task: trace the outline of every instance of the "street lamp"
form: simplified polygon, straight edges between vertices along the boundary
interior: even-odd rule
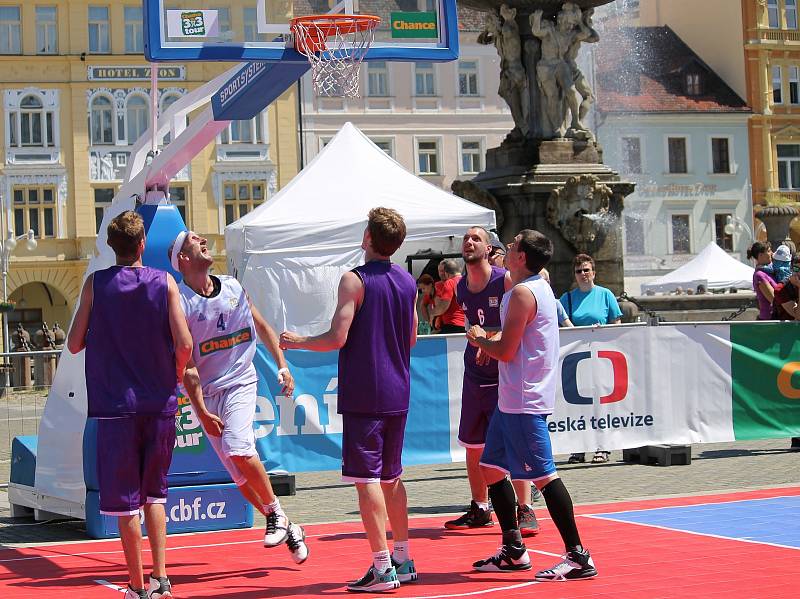
[[[31,251],[35,250],[37,246],[37,241],[33,230],[31,229],[25,234],[15,236],[13,232],[9,230],[7,239],[0,241],[0,256],[2,272],[2,295],[4,304],[8,304],[7,281],[10,255],[17,246],[17,240],[26,239],[26,247]],[[10,348],[8,322],[8,313],[3,310],[3,347],[5,353],[10,353]],[[5,384],[6,390],[10,385],[10,375],[7,361],[4,359]]]
[[[745,221],[738,217],[733,215],[727,215],[726,223],[723,230],[726,235],[740,234],[744,228],[747,232],[748,236],[751,241],[754,238],[752,230],[748,224]]]

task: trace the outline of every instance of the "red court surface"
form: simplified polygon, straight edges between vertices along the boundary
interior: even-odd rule
[[[555,598],[602,597],[649,599],[664,598],[776,598],[796,595],[800,570],[800,549],[745,539],[735,539],[591,517],[611,513],[677,506],[718,505],[771,498],[800,496],[799,487],[729,494],[616,503],[578,507],[576,511],[583,541],[593,554],[600,575],[594,579],[555,583],[534,582],[533,571],[554,565],[563,550],[556,530],[543,507],[536,510],[543,532],[527,542],[535,570],[516,574],[471,572],[471,562],[494,553],[499,544],[499,528],[465,532],[446,531],[441,527],[445,517],[412,519],[411,548],[421,579],[385,596],[423,599],[482,596]],[[263,549],[259,529],[175,536],[168,538],[169,572],[177,598],[214,597],[249,599],[272,597],[329,597],[355,596],[344,591],[344,582],[362,576],[372,558],[358,522],[306,526],[311,556],[304,566],[295,566],[285,548]],[[107,598],[122,597],[117,585],[124,586],[127,577],[119,541],[103,541],[41,546],[20,549],[0,548],[0,595],[3,599],[77,597]]]

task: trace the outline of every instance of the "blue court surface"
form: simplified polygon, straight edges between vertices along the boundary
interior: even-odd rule
[[[695,505],[658,508],[594,515],[590,517],[656,527],[672,530],[737,540],[769,544],[790,548],[800,548],[800,496],[783,496],[777,497]]]

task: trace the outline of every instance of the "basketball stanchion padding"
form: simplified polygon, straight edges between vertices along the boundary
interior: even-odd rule
[[[307,57],[311,66],[313,88],[316,94],[323,96],[359,97],[359,67],[374,39],[375,30],[380,22],[380,17],[370,15],[326,14],[297,17],[290,21],[290,26],[293,36],[295,50]]]

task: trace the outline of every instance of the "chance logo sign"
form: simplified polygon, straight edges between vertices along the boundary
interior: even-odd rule
[[[610,361],[613,374],[613,388],[611,392],[599,397],[599,404],[607,404],[621,401],[627,396],[629,381],[627,361],[625,355],[620,352],[611,350],[596,351],[596,357],[593,358],[592,353],[587,351],[570,354],[564,357],[562,365],[562,389],[565,400],[570,404],[583,405],[591,405],[594,401],[593,397],[581,395],[578,389],[578,365],[585,360],[597,359]]]
[[[392,12],[390,16],[391,22],[391,38],[438,38],[437,14],[434,12]]]

